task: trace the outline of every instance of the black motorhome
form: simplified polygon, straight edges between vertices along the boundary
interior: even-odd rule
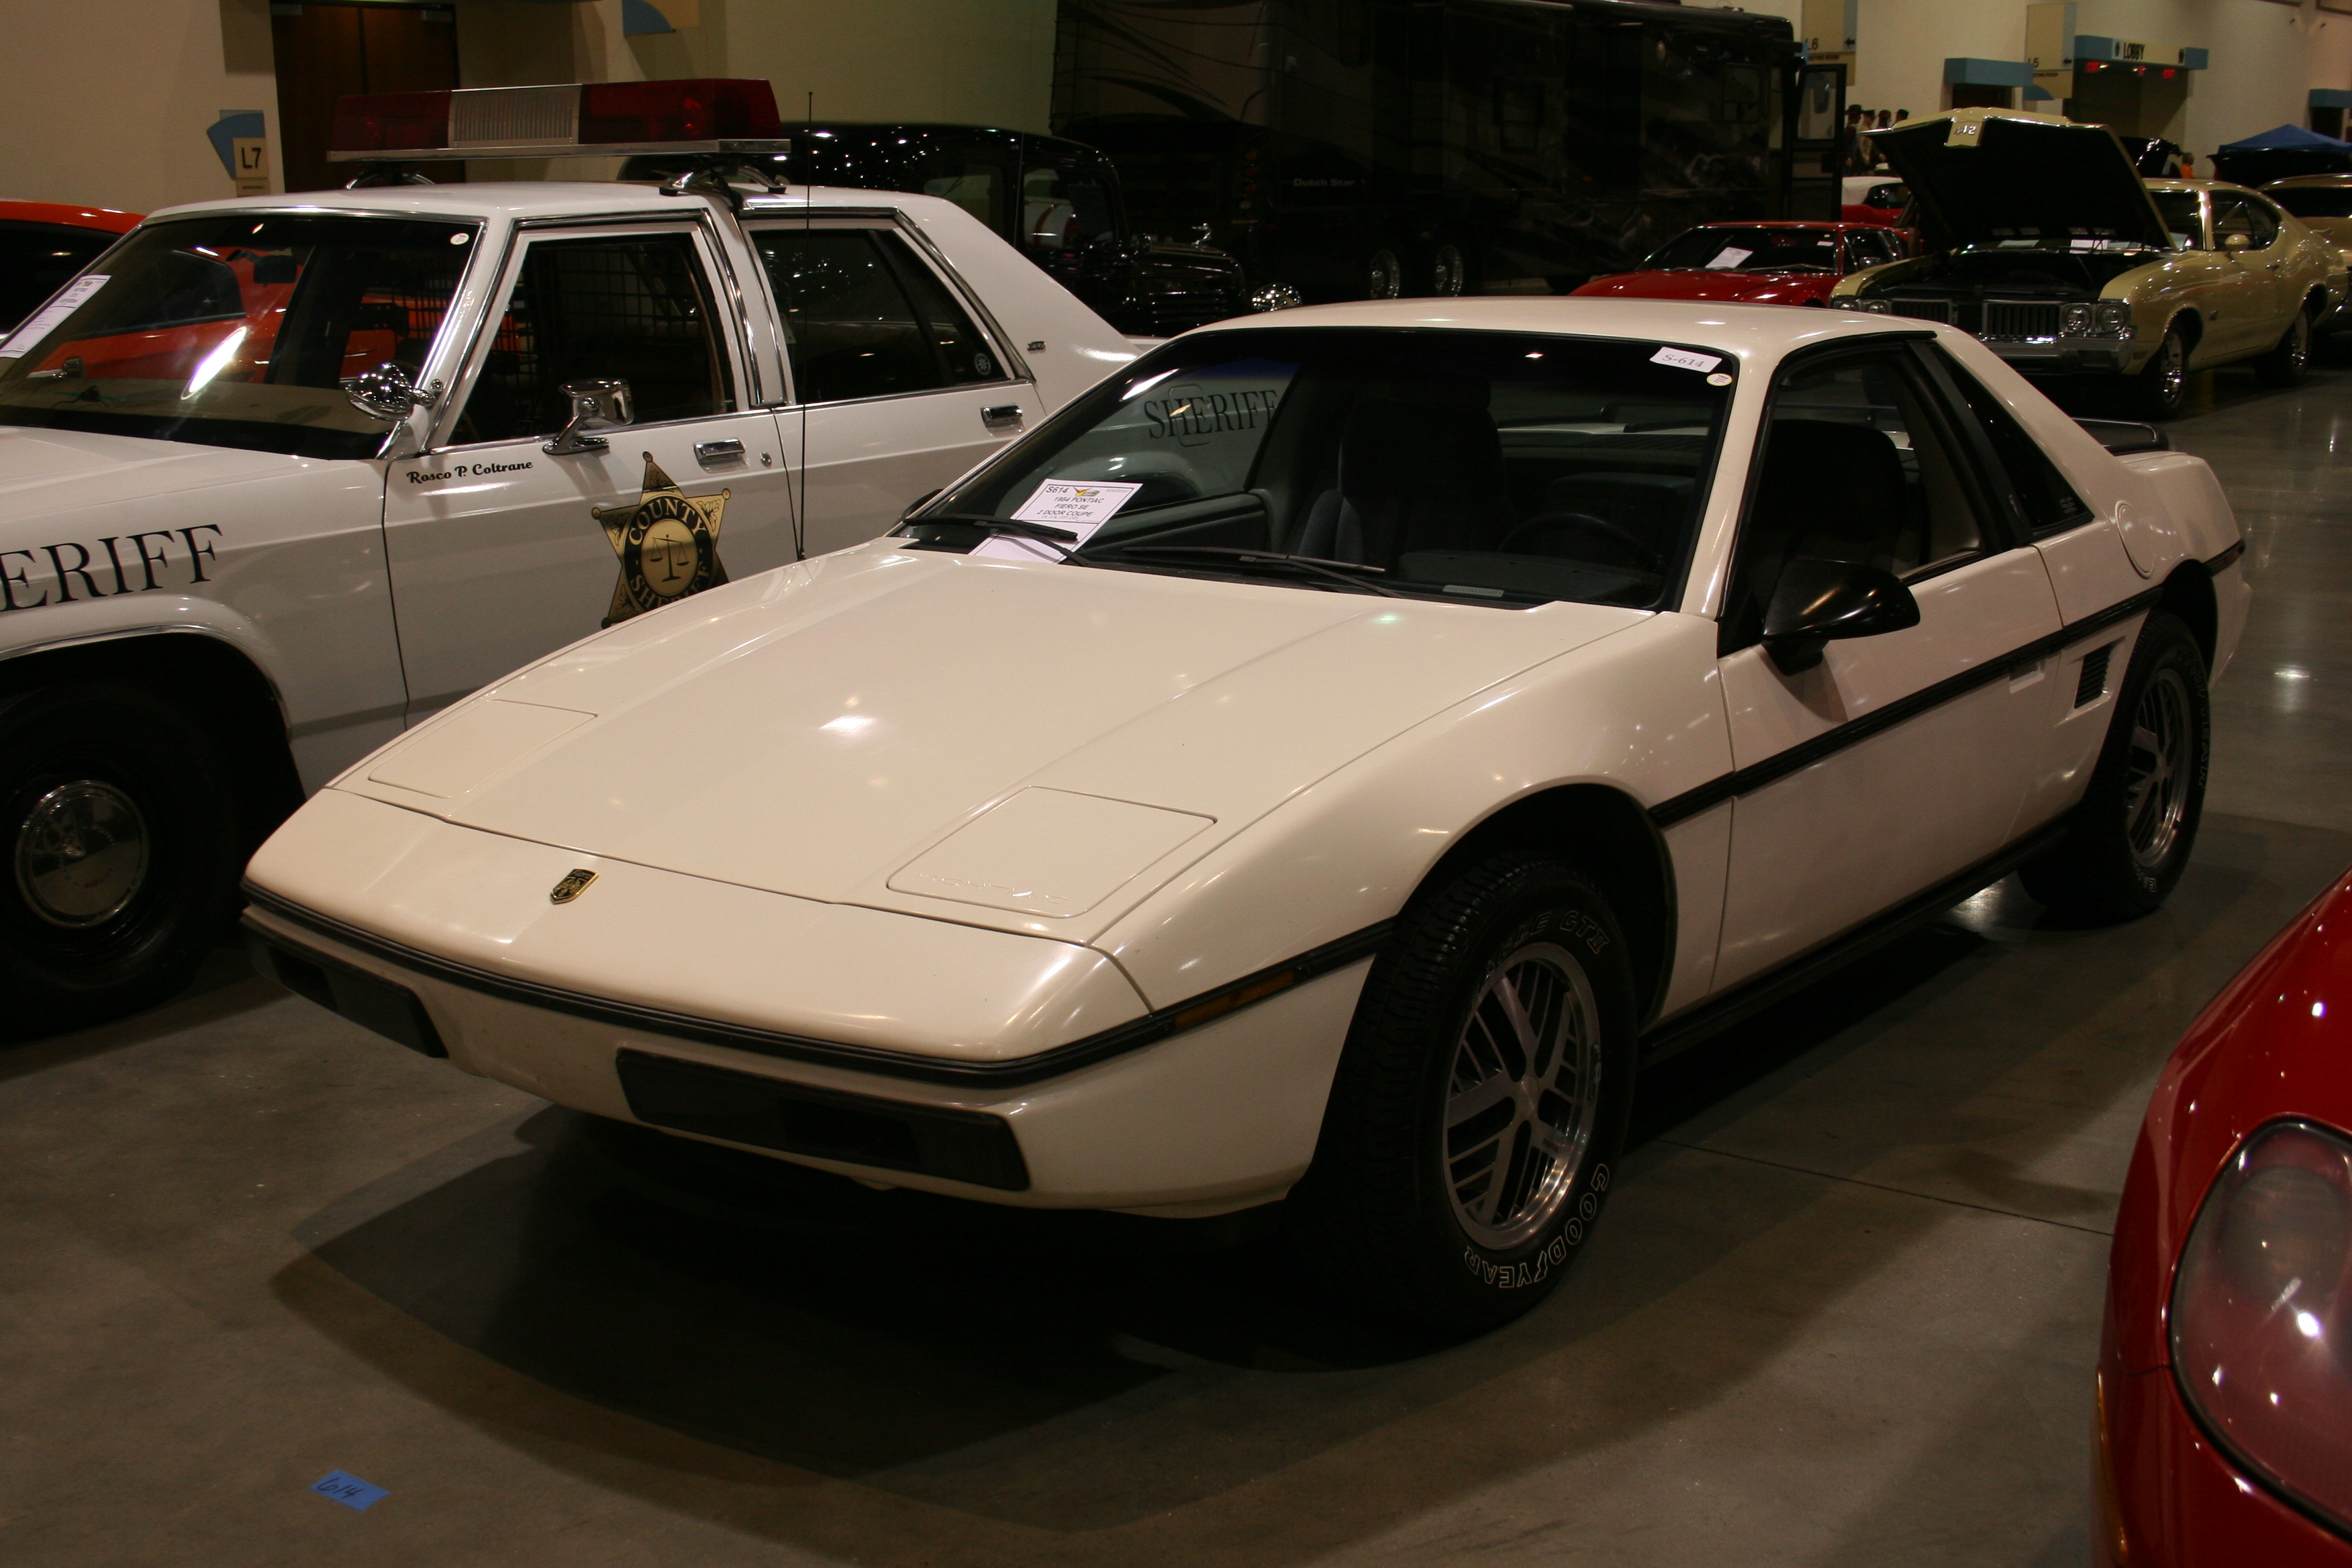
[[[1184,238],[1173,228],[1156,234],[1139,232],[1128,215],[1116,169],[1094,149],[1066,139],[971,125],[831,123],[785,125],[793,151],[773,162],[789,183],[890,190],[942,196],[962,206],[1016,247],[1124,333],[1163,337],[1248,310],[1242,267],[1231,255]],[[688,166],[678,159],[654,155],[630,159],[623,178],[661,178]]]
[[[1112,156],[1139,223],[1174,227],[1207,220],[1214,241],[1242,257],[1254,283],[1291,283],[1313,299],[1563,289],[1599,273],[1623,269],[1690,225],[1733,219],[1838,216],[1836,154],[1843,110],[1843,67],[1806,67],[1786,20],[1729,10],[1609,0],[1060,0],[1054,124]]]

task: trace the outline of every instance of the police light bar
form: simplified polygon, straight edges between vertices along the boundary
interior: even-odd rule
[[[598,156],[650,153],[769,154],[789,153],[770,84],[761,79],[693,79],[341,96],[336,102],[329,160],[375,163],[506,157]]]

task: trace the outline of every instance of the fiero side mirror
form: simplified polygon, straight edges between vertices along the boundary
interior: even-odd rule
[[[1781,573],[1765,616],[1761,640],[1769,656],[1783,673],[1795,674],[1821,664],[1828,640],[1880,635],[1916,626],[1921,619],[1917,603],[1906,586],[1890,572],[1865,565],[1801,557],[1788,563]]]

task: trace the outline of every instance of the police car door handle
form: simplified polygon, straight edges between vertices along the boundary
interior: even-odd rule
[[[715,466],[724,463],[741,462],[746,455],[742,440],[728,438],[696,443],[693,449],[697,460],[704,466]]]
[[[1024,420],[1024,410],[1017,405],[984,406],[981,411],[981,416],[984,426],[992,430],[1007,428],[1019,426]]]

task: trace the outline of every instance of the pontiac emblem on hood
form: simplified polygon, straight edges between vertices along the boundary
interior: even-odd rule
[[[602,625],[606,626],[729,580],[716,551],[730,489],[698,498],[688,498],[646,452],[640,500],[635,504],[591,509],[620,561],[620,574],[608,613]]]
[[[566,904],[575,900],[599,875],[595,871],[583,868],[573,868],[559,880],[549,895],[551,903],[557,905]]]

